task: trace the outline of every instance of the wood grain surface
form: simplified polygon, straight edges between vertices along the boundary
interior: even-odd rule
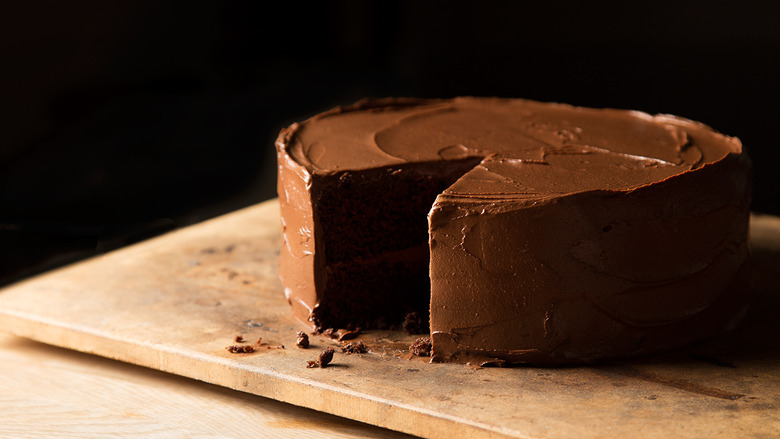
[[[404,439],[410,436],[195,380],[7,335],[0,335],[0,438],[48,439],[53,438],[163,438],[167,439],[186,438],[361,439]]]
[[[754,215],[751,230],[756,272],[753,286],[754,304],[741,327],[729,335],[674,353],[593,367],[561,368],[474,368],[450,364],[431,364],[407,353],[411,338],[395,332],[369,331],[358,337],[371,348],[368,354],[345,355],[338,351],[330,368],[305,368],[325,346],[338,347],[335,341],[322,336],[312,337],[312,349],[295,348],[295,332],[304,328],[292,319],[277,278],[276,263],[280,243],[277,201],[271,201],[10,286],[0,292],[0,328],[18,336],[144,366],[391,429],[430,438],[471,437],[568,438],[623,437],[774,437],[780,429],[780,325],[775,315],[780,306],[780,219]],[[262,337],[258,352],[232,355],[225,349],[239,333],[252,344]]]

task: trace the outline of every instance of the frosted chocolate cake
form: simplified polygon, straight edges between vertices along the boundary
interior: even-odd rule
[[[410,311],[429,316],[434,361],[478,362],[578,363],[657,352],[710,337],[734,325],[746,308],[748,259],[747,236],[751,165],[738,139],[722,135],[704,125],[677,117],[611,109],[593,109],[515,99],[458,98],[450,100],[387,99],[340,107],[283,130],[277,141],[283,243],[279,271],[286,295],[297,318],[315,328],[380,327],[398,326]]]

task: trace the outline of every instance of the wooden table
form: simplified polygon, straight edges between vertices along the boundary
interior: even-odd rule
[[[631,361],[576,368],[472,368],[451,364],[429,364],[408,354],[408,335],[373,330],[359,336],[371,349],[366,355],[337,354],[332,368],[308,369],[304,365],[326,346],[337,346],[333,339],[312,337],[313,350],[294,348],[295,332],[303,328],[291,318],[275,272],[279,246],[278,203],[271,201],[15,284],[0,291],[0,329],[18,336],[122,361],[114,361],[7,336],[0,339],[0,436],[64,437],[68,436],[235,437],[396,437],[400,434],[349,421],[343,417],[430,438],[475,437],[566,438],[625,437],[775,437],[780,430],[780,294],[780,218],[755,215],[751,227],[756,273],[752,288],[756,300],[742,327],[732,334],[674,353]],[[262,337],[257,353],[235,355],[224,350],[239,333],[251,344]],[[260,396],[314,409],[318,412],[267,399]]]
[[[410,436],[308,409],[147,368],[61,348],[13,336],[0,335],[0,438],[212,438],[374,438],[381,439],[406,438]]]

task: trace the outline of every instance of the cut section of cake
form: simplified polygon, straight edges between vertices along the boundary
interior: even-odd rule
[[[429,316],[434,361],[478,362],[578,363],[657,352],[710,337],[734,325],[747,307],[747,225],[750,196],[750,162],[737,139],[719,134],[702,124],[671,116],[652,116],[634,111],[592,109],[515,99],[459,98],[448,100],[386,99],[337,108],[284,130],[277,141],[283,242],[279,274],[296,318],[316,328],[377,327],[398,326],[410,311]]]

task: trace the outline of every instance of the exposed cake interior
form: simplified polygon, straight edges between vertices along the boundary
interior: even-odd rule
[[[374,327],[398,327],[409,312],[416,312],[427,320],[430,298],[428,231],[427,215],[436,197],[455,182],[458,178],[480,162],[480,157],[449,161],[444,167],[441,163],[411,163],[399,166],[338,173],[328,177],[315,194],[315,215],[321,227],[321,250],[325,261],[322,299],[311,315],[311,319],[319,328]]]

